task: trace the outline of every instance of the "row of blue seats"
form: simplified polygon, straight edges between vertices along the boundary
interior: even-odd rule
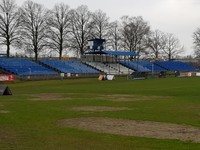
[[[151,70],[143,66],[137,61],[121,61],[119,62],[122,66],[123,65],[126,67],[139,72],[150,72]]]
[[[67,61],[63,60],[46,60],[42,59],[39,61],[46,65],[58,70],[61,72],[66,73],[78,73],[82,74],[87,73],[94,74],[99,73],[98,71],[84,64],[80,61],[76,60]]]
[[[149,62],[145,61],[138,61],[138,63],[144,67],[145,67],[150,70],[153,71],[158,72],[165,71],[167,70],[159,66],[154,63]]]
[[[17,67],[22,66],[20,67],[31,66],[38,66],[38,64],[31,61],[30,59],[22,58],[18,59],[20,58],[0,58],[0,65],[3,66],[10,67],[8,66],[12,67],[16,67],[15,66]]]
[[[34,75],[53,74],[58,74],[58,73],[34,62],[29,59],[9,58],[0,58],[0,68],[8,72],[13,73],[19,75]],[[153,71],[157,72],[170,70],[168,71],[196,71],[196,68],[188,64],[181,62],[174,61],[166,62],[155,62],[153,63],[145,61],[120,61],[119,63],[129,68],[139,72],[149,72]],[[57,69],[59,72],[68,73],[76,73],[85,74],[83,73],[91,74],[95,74],[99,73],[97,70],[82,63],[81,61],[75,60],[66,61],[62,60],[46,60],[42,59],[39,61],[48,66],[49,66],[53,69]]]
[[[155,64],[164,68],[167,70],[174,71],[195,71],[198,69],[186,63],[181,62],[177,61],[167,61],[165,62],[155,62]]]
[[[157,72],[164,71],[195,71],[198,70],[194,67],[186,63],[181,62],[177,61],[173,61],[159,62],[155,62],[153,63],[145,61],[120,61],[121,64],[129,68],[139,72],[148,72],[153,71]]]
[[[29,59],[10,58],[0,58],[0,67],[7,72],[9,72],[18,75],[39,75],[54,74],[58,74],[58,73],[54,71],[44,67],[34,62]]]
[[[4,70],[7,70],[5,71],[18,75],[39,75],[54,74],[58,74],[55,72],[47,69],[41,68],[10,68],[10,69],[8,68]]]

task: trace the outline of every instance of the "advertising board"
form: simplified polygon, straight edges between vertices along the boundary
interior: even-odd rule
[[[14,75],[12,74],[0,74],[0,82],[9,82],[14,81]]]

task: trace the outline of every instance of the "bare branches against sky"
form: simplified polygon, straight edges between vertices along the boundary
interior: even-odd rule
[[[189,53],[192,51],[192,35],[196,28],[200,26],[200,0],[138,0],[99,0],[58,0],[32,0],[35,2],[42,4],[46,7],[52,9],[55,4],[62,2],[68,5],[72,8],[76,8],[81,5],[87,5],[91,11],[101,10],[106,13],[110,18],[113,21],[117,20],[124,15],[135,16],[141,16],[148,21],[152,29],[157,29],[161,30],[165,32],[172,33],[177,36],[182,44]],[[16,2],[20,7],[25,0],[16,0]]]

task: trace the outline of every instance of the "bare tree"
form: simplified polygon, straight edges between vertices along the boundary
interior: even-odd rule
[[[162,48],[164,47],[165,43],[164,39],[165,39],[164,33],[158,30],[156,30],[152,32],[151,33],[147,39],[147,45],[148,53],[154,54],[153,55],[154,59],[158,60],[159,58],[159,54],[163,53],[162,52]]]
[[[168,60],[171,61],[173,57],[174,57],[178,54],[181,54],[183,51],[183,46],[180,45],[180,42],[178,38],[176,38],[173,34],[169,34],[169,33],[165,35],[165,38],[163,38],[163,43],[165,43],[162,48],[163,52],[167,55]]]
[[[193,34],[193,41],[195,52],[196,57],[200,57],[200,28],[198,28]]]
[[[63,51],[67,49],[69,46],[68,39],[69,41],[70,25],[70,11],[69,6],[64,4],[65,3],[61,3],[57,5],[56,4],[52,11],[50,11],[50,16],[48,19],[47,23],[49,27],[48,30],[48,40],[49,38],[48,44],[50,48],[58,52],[59,54],[59,59],[63,58],[62,57]]]
[[[21,41],[21,46],[26,50],[33,52],[35,56],[35,60],[37,61],[39,53],[46,47],[46,39],[47,23],[46,23],[48,16],[47,10],[41,5],[28,0],[29,1],[26,1],[20,11],[21,11],[21,21],[22,23],[20,32],[22,40]]]
[[[107,39],[108,35],[109,27],[110,29],[109,17],[107,17],[106,13],[105,13],[100,10],[99,10],[95,12],[94,12],[92,16],[93,22],[94,35],[96,38],[103,39]]]
[[[149,33],[150,32],[150,28],[147,22],[145,22],[141,16],[137,17],[131,17],[126,16],[122,17],[122,32],[121,30],[122,35],[124,48],[129,50],[131,52],[136,52],[140,53],[143,50],[144,40]]]
[[[121,49],[121,39],[120,26],[119,22],[115,21],[115,22],[110,23],[109,36],[108,40],[107,41],[108,47],[110,47],[115,50],[117,51],[120,47]]]
[[[81,6],[74,10],[72,10],[71,25],[71,29],[72,37],[70,42],[71,48],[77,50],[77,54],[81,54],[82,55],[87,48],[87,44],[89,39],[91,38],[92,34],[92,15],[90,11],[89,11],[87,6],[81,5],[83,6]]]
[[[7,57],[10,57],[10,47],[15,45],[19,39],[18,29],[19,27],[19,16],[18,9],[16,5],[14,0],[1,0],[0,3],[0,45],[3,45],[7,47]]]

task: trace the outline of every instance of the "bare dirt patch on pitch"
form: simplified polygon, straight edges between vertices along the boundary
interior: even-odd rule
[[[33,95],[32,93],[31,98],[31,100],[40,101],[40,100],[43,101],[59,100],[71,100],[71,98],[70,97],[66,97],[64,94],[60,93],[43,93],[39,94],[35,94]]]
[[[129,108],[127,107],[113,107],[99,106],[83,106],[79,107],[75,107],[69,108],[70,110],[79,111],[88,111],[97,112],[112,111],[116,111],[129,110]]]
[[[4,110],[0,110],[0,114],[6,114],[10,113],[10,111]]]
[[[148,96],[132,95],[123,95],[117,94],[115,95],[100,95],[98,98],[98,99],[111,101],[118,102],[126,102],[135,101],[154,100],[167,100],[171,98],[170,96]]]
[[[90,118],[81,118],[67,119],[59,121],[59,125],[63,127],[77,128],[79,129],[96,132],[101,133],[105,133],[122,135],[129,136],[143,137],[161,139],[174,139],[184,141],[190,141],[198,143],[200,143],[200,128],[196,128],[191,126],[172,124],[170,123],[164,123],[145,121],[137,121],[121,119],[102,118],[98,118],[92,117]]]
[[[132,95],[125,95],[115,94],[113,95],[100,95],[98,98],[98,99],[111,101],[118,102],[126,102],[135,101],[150,100],[167,100],[171,98],[170,96],[148,96]]]
[[[16,134],[15,133],[8,130],[5,131],[1,130],[0,131],[0,141],[5,140],[14,139],[12,140],[16,139]]]

